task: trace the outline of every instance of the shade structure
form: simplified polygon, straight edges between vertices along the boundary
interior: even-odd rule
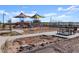
[[[25,14],[21,12],[19,15],[13,17],[16,18],[20,18],[21,23],[20,24],[21,27],[23,27],[23,26],[25,22],[24,23],[24,18],[30,18],[30,16],[26,15]]]
[[[42,18],[46,18],[45,17],[40,15],[36,13],[36,14],[31,17],[31,18],[35,19],[33,20],[33,24],[36,28],[37,27],[42,25],[40,20],[38,19]]]
[[[28,16],[21,12],[20,14],[14,17],[15,18],[27,18],[31,16]]]
[[[41,18],[45,18],[45,17],[40,15],[36,13],[36,14],[31,17],[32,18],[37,19]]]

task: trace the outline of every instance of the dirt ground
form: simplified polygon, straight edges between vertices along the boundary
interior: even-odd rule
[[[56,37],[51,35],[52,36],[46,35],[42,35],[38,36],[30,37],[20,38],[13,41],[9,41],[3,45],[5,45],[3,48],[4,51],[5,49],[5,52],[10,53],[79,53],[79,37],[74,38],[72,39],[68,39]],[[36,33],[40,31],[41,32],[44,31],[42,32],[47,31],[55,31],[58,29],[56,28],[50,28],[44,27],[46,28],[41,28],[43,30],[41,31],[40,28],[37,28],[30,29],[34,31],[33,33]],[[25,33],[29,33],[27,31],[29,30],[25,29],[24,28]]]
[[[66,39],[52,36],[40,35],[42,36],[31,37],[25,38],[21,38],[17,40],[15,40],[12,42],[11,43],[9,42],[11,44],[6,45],[8,46],[7,51],[9,53],[18,53],[16,52],[21,53],[79,53],[79,37],[78,37],[71,39]],[[23,45],[27,45],[31,47],[31,49],[28,49],[30,50],[24,48],[22,51],[22,48],[20,52],[19,50],[21,45],[22,46]],[[5,47],[6,49],[6,46]]]
[[[27,28],[23,29],[24,33],[22,34],[34,33],[44,32],[57,31],[58,28],[52,27],[40,27],[42,28],[38,27],[34,27],[36,28]]]

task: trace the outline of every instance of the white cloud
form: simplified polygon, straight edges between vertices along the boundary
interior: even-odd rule
[[[31,16],[35,15],[37,12],[38,11],[33,11],[30,13],[25,13],[26,15]]]
[[[67,22],[71,21],[72,19],[70,15],[62,14],[63,15],[58,15],[60,16],[56,17],[57,20]]]
[[[79,11],[79,6],[73,5],[67,8],[60,7],[59,6],[58,11],[63,11],[68,12],[65,14],[67,14]]]
[[[34,12],[34,14],[38,12],[36,11],[32,11],[33,14]]]
[[[10,18],[12,18],[20,13],[21,12],[6,12],[8,13],[7,17]]]
[[[17,15],[21,12],[9,12],[14,15]]]
[[[9,13],[4,10],[0,10],[0,14],[2,14],[5,13],[3,14],[9,15]]]
[[[64,14],[63,14],[59,16],[58,17],[58,18],[63,19],[66,21],[69,20],[71,20],[70,17],[72,18],[74,18],[70,16],[74,15],[72,14],[79,11],[79,6],[74,5],[76,6],[71,6],[67,8],[60,7],[59,6],[58,11],[62,12],[60,11],[64,11]]]
[[[11,18],[12,22],[18,22],[20,20],[16,18]]]
[[[44,16],[54,16],[58,14],[55,13],[46,13],[48,14],[44,14]]]
[[[63,11],[63,8],[62,7],[58,7],[58,11]]]
[[[17,15],[21,13],[21,12],[25,14],[25,15],[32,16],[37,12],[33,11],[30,13],[28,13],[23,11],[19,12],[20,11],[16,12],[11,12],[11,14],[16,16]]]
[[[64,15],[59,15],[58,18],[69,17],[67,15],[63,14]]]
[[[50,20],[51,15],[52,17],[52,21],[55,21],[53,20],[57,21],[61,21],[59,22],[64,21],[71,21],[69,20],[71,16],[70,15],[62,14],[60,15],[56,13],[47,13],[49,14],[44,14],[44,16],[48,16],[44,19],[47,20],[47,18],[49,22]]]
[[[33,13],[24,13],[28,16],[33,16],[35,14]]]
[[[0,10],[0,14],[3,14],[4,12],[4,10]]]

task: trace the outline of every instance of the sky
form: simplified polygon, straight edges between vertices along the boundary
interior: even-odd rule
[[[7,21],[11,19],[12,21],[13,22],[17,22],[21,20],[19,18],[15,18],[13,17],[21,13],[22,12],[26,14],[27,15],[32,16],[36,13],[45,17],[46,18],[43,18],[39,19],[43,22],[79,22],[79,5],[0,5],[0,22],[4,21],[3,20],[3,13],[5,13],[5,14],[4,18],[5,22],[9,22]],[[24,21],[31,21],[34,19],[29,18],[25,18]]]

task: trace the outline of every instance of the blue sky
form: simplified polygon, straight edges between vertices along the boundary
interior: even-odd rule
[[[0,5],[0,20],[2,23],[2,19],[3,13],[7,14],[5,16],[5,22],[6,22],[10,19],[12,19],[12,22],[16,22],[20,21],[20,20],[16,18],[12,18],[17,15],[21,12],[25,13],[27,15],[32,16],[36,13],[39,13],[37,14],[42,15],[46,17],[44,18],[39,19],[44,22],[49,22],[51,18],[52,23],[53,22],[58,21],[71,22],[71,21],[75,22],[79,22],[79,6],[77,5]],[[27,18],[25,19],[23,20],[25,21],[31,21],[34,19]]]

